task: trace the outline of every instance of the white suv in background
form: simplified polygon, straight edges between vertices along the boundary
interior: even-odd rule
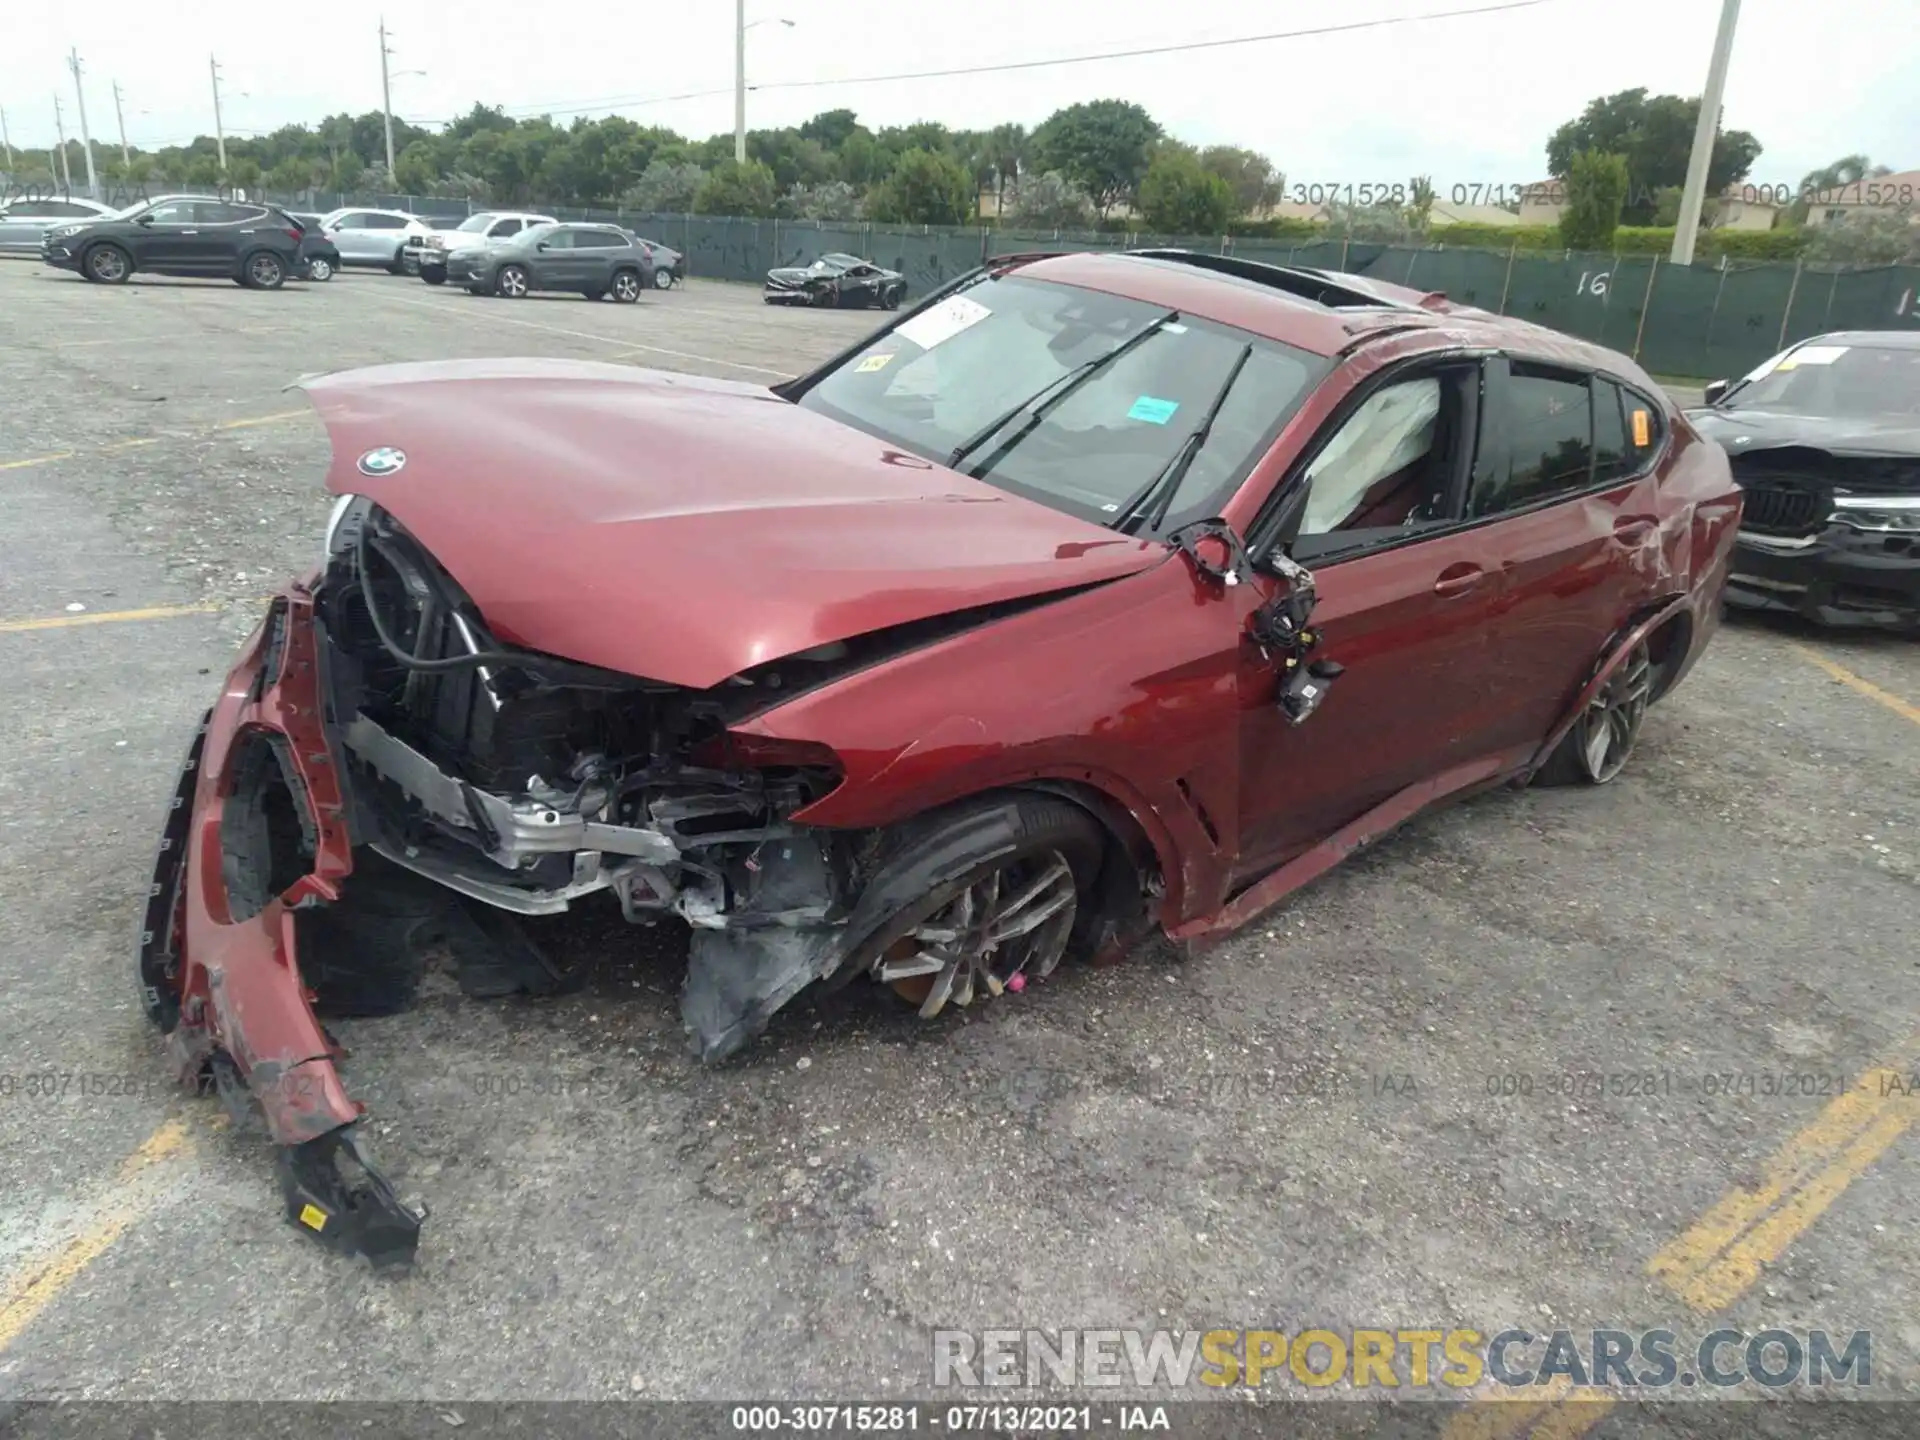
[[[412,268],[421,247],[432,228],[428,221],[406,212],[342,207],[322,217],[321,229],[339,251],[342,266],[369,266],[382,268],[399,275]]]
[[[446,260],[450,254],[483,249],[493,243],[508,238],[533,225],[559,223],[551,216],[527,212],[486,211],[473,214],[456,226],[434,230],[426,238],[419,262],[419,272],[422,279],[433,286],[445,283],[447,276]]]

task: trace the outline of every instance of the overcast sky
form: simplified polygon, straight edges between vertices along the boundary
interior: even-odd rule
[[[851,107],[872,127],[929,118],[960,129],[1041,120],[1060,105],[1113,95],[1140,102],[1177,137],[1197,143],[1240,143],[1267,152],[1295,183],[1391,182],[1430,173],[1443,200],[1453,186],[1520,184],[1544,176],[1546,137],[1594,96],[1632,87],[1694,95],[1702,88],[1719,0],[1549,0],[1531,9],[1169,55],[944,79],[769,89],[749,95],[749,126],[794,125],[822,108]],[[682,0],[579,11],[486,0],[406,7],[359,0],[262,8],[255,0],[197,0],[167,16],[136,0],[93,0],[85,6],[14,5],[0,33],[0,100],[15,147],[49,143],[57,90],[71,137],[79,132],[68,46],[81,45],[88,115],[97,144],[116,141],[112,82],[123,86],[129,140],[151,148],[212,131],[208,55],[218,52],[230,135],[381,105],[377,23],[385,10],[397,71],[425,70],[393,81],[395,112],[417,122],[446,120],[479,100],[518,112],[612,111],[699,137],[732,128],[733,0]],[[897,0],[748,0],[748,82],[822,81],[1241,35],[1469,7],[1488,0],[1181,0],[1177,7],[1136,0],[968,0],[954,5]],[[1766,148],[1752,179],[1789,182],[1849,151],[1901,169],[1920,166],[1920,33],[1913,0],[1744,0],[1726,99],[1726,124],[1754,132]],[[705,89],[724,92],[696,99],[635,103]]]

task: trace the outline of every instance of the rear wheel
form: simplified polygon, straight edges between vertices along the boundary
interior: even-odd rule
[[[528,274],[524,267],[516,264],[508,264],[500,267],[494,282],[495,293],[504,298],[523,298],[528,294],[530,286]]]
[[[654,273],[654,287],[663,290],[671,288],[674,282],[674,276],[671,268],[658,268]]]
[[[83,259],[83,273],[91,280],[105,284],[124,284],[132,272],[132,258],[121,246],[110,242],[101,242],[89,249]]]
[[[611,292],[616,302],[630,304],[638,301],[642,287],[641,278],[638,272],[630,269],[624,269],[615,273],[612,279]]]
[[[308,261],[307,272],[307,280],[318,282],[327,282],[333,277],[333,267],[330,261],[320,257],[316,257]]]
[[[1539,773],[1538,782],[1544,785],[1604,784],[1617,777],[1634,751],[1641,724],[1651,699],[1657,671],[1645,641],[1635,646],[1582,712]]]
[[[241,283],[250,288],[266,290],[277,290],[283,285],[286,278],[286,266],[279,256],[269,251],[260,251],[248,256],[242,266]]]

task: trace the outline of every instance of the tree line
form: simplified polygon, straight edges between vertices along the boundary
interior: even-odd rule
[[[1023,227],[1076,231],[1106,225],[1166,234],[1287,233],[1320,227],[1370,240],[1416,240],[1433,226],[1436,191],[1429,177],[1413,177],[1396,204],[1326,206],[1313,222],[1267,218],[1288,189],[1276,161],[1252,148],[1190,145],[1169,134],[1140,104],[1102,98],[1062,108],[1034,127],[1009,122],[983,130],[954,129],[935,121],[870,129],[851,108],[823,111],[798,126],[748,132],[746,161],[737,163],[730,132],[699,140],[622,117],[516,117],[482,104],[436,131],[394,119],[394,173],[387,174],[384,120],[379,112],[332,115],[314,125],[286,125],[266,135],[229,138],[224,173],[213,137],[122,158],[115,147],[97,146],[96,160],[110,184],[262,188],[277,194],[383,191],[507,206],[566,205],[648,212],[963,226],[990,215]],[[1557,232],[1568,249],[1607,250],[1619,229],[1674,224],[1699,101],[1635,89],[1594,99],[1548,138],[1544,158],[1566,201]],[[1758,139],[1744,130],[1720,131],[1709,171],[1709,195],[1747,178],[1763,151]],[[1807,191],[1885,171],[1853,155],[1804,178],[1788,226],[1803,221]],[[1884,225],[1879,248],[1908,246],[1907,232]],[[69,167],[85,172],[77,142],[70,142]]]

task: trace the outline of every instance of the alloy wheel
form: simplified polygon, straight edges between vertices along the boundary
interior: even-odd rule
[[[1575,726],[1575,748],[1583,776],[1591,784],[1604,784],[1619,774],[1632,754],[1641,722],[1649,703],[1655,672],[1645,643],[1637,645],[1586,707]]]
[[[117,283],[125,278],[127,273],[127,264],[125,254],[113,245],[103,245],[90,252],[87,261],[89,271],[95,279],[104,283]]]
[[[322,258],[317,258],[309,261],[308,272],[308,278],[313,281],[322,282],[330,280],[333,270],[330,262]]]
[[[873,974],[918,1007],[921,1018],[934,1018],[950,1002],[965,1007],[982,993],[996,997],[1052,973],[1065,952],[1077,917],[1078,893],[1074,872],[1061,851],[1050,849],[1000,862],[965,883],[958,892],[942,891],[926,915],[884,952]]]
[[[528,292],[528,282],[526,273],[518,266],[510,265],[502,268],[496,280],[496,287],[499,294],[508,298],[523,298]]]
[[[627,304],[638,300],[641,287],[639,277],[632,272],[624,271],[614,276],[612,289],[615,300]]]
[[[284,274],[283,268],[278,258],[270,254],[258,254],[248,262],[247,273],[250,283],[260,288],[273,288],[281,282]]]

